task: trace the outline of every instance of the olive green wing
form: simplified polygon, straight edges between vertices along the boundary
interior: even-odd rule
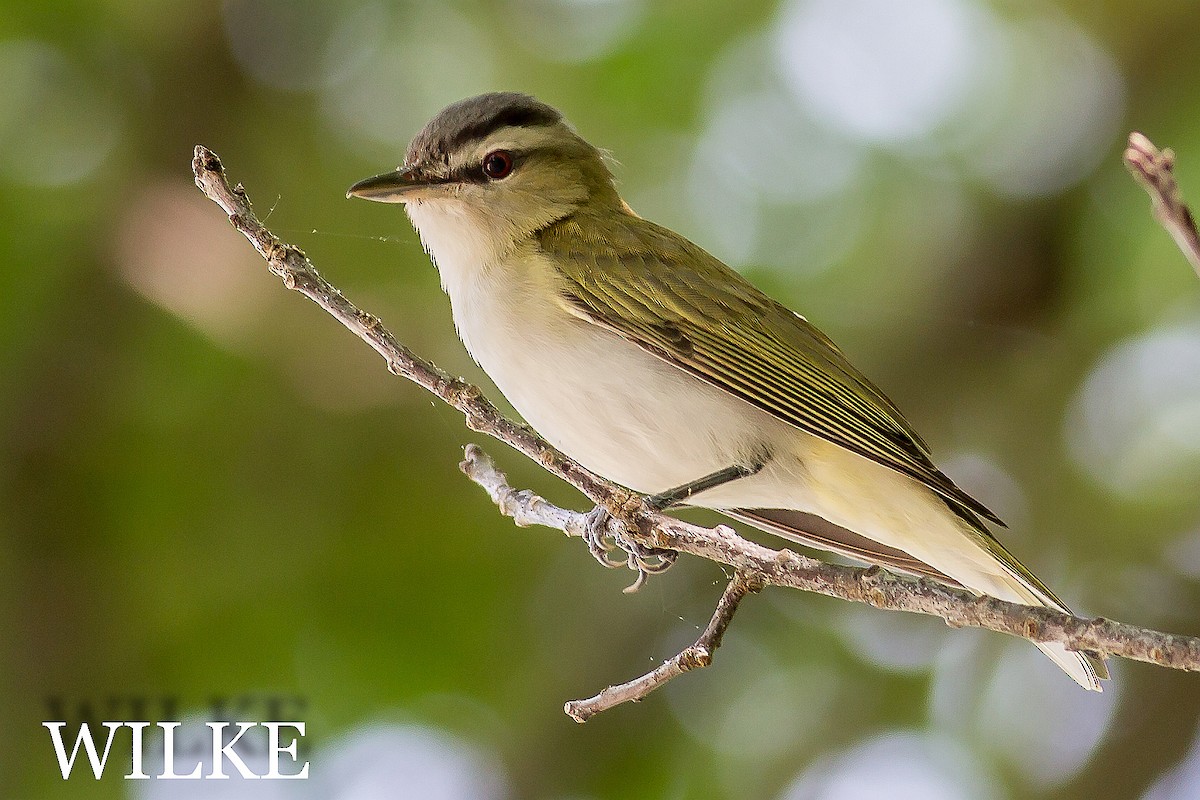
[[[886,396],[847,361],[835,345],[809,322],[766,296],[704,250],[665,228],[631,215],[615,220],[577,214],[538,232],[539,245],[552,257],[561,275],[563,297],[576,314],[613,331],[659,357],[797,427],[924,483],[944,498],[950,508],[979,529],[985,530],[978,516],[1003,524],[992,512],[959,488],[932,463],[927,446]]]

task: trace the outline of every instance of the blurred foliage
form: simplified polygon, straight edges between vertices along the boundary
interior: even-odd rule
[[[101,703],[111,696],[171,697],[196,715],[214,698],[278,694],[302,698],[315,774],[361,736],[379,745],[375,797],[407,797],[405,771],[454,774],[458,793],[422,797],[856,797],[883,786],[892,797],[1196,797],[1200,680],[1124,663],[1104,696],[1084,695],[1025,644],[817,598],[770,591],[745,607],[712,668],[579,728],[561,713],[561,702],[637,674],[694,637],[721,591],[719,570],[687,559],[632,597],[619,592],[631,576],[600,570],[580,545],[545,531],[514,529],[455,468],[463,442],[475,440],[455,414],[387,373],[377,358],[317,309],[286,291],[192,185],[188,161],[197,142],[215,149],[276,231],[303,247],[326,275],[417,351],[474,380],[486,381],[458,345],[435,273],[398,208],[344,201],[347,185],[398,163],[407,139],[438,108],[465,95],[501,87],[528,91],[561,108],[588,139],[612,151],[622,189],[636,209],[707,246],[828,331],[904,408],[954,477],[1011,522],[1001,538],[1079,610],[1198,635],[1200,624],[1200,287],[1118,161],[1132,127],[1177,150],[1183,190],[1200,202],[1200,7],[1194,2],[776,0],[506,0],[499,2],[54,0],[0,5],[0,531],[0,797],[167,797],[118,777],[58,779],[43,721],[53,698]],[[519,484],[579,507],[581,499],[498,445],[482,442]]]

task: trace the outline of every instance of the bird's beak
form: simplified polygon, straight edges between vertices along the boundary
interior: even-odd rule
[[[413,197],[419,190],[444,181],[423,173],[418,167],[404,169],[402,168],[362,180],[351,186],[347,192],[347,198],[356,197],[385,203],[401,203]]]

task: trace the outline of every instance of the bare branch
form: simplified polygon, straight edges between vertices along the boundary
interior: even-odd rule
[[[671,680],[691,670],[706,667],[711,664],[716,650],[742,599],[748,594],[760,590],[761,586],[750,573],[738,571],[729,582],[707,626],[695,643],[650,672],[629,682],[608,687],[591,698],[566,702],[564,712],[577,722],[583,723],[596,714],[626,702],[638,702]]]
[[[420,358],[395,339],[378,318],[357,308],[339,290],[324,279],[300,249],[279,239],[256,218],[247,195],[240,184],[230,187],[219,158],[204,146],[197,146],[192,164],[196,183],[203,193],[223,209],[236,229],[246,237],[267,262],[271,271],[281,277],[286,287],[306,295],[386,359],[389,371],[415,382],[464,414],[468,427],[494,437],[539,463],[545,469],[576,487],[595,502],[604,502],[617,517],[632,496],[626,490],[584,469],[548,444],[529,429],[503,417],[476,386],[449,375],[431,363]]]
[[[287,286],[309,297],[384,357],[390,371],[415,382],[464,414],[468,427],[504,442],[573,486],[614,515],[609,531],[643,547],[682,552],[732,567],[735,574],[706,631],[697,643],[644,677],[567,706],[567,712],[580,721],[619,702],[638,699],[682,672],[707,664],[742,596],[765,586],[779,586],[819,593],[886,609],[936,615],[954,627],[979,627],[1039,642],[1059,642],[1069,648],[1125,657],[1176,669],[1200,670],[1200,639],[1156,631],[1102,619],[1081,619],[1047,608],[1035,608],[971,594],[929,581],[900,578],[877,568],[862,569],[826,563],[786,550],[774,550],[741,538],[728,526],[706,529],[649,510],[643,498],[581,467],[524,426],[504,418],[475,386],[447,374],[401,345],[376,317],[358,309],[318,273],[301,250],[275,237],[255,216],[242,186],[230,187],[218,157],[199,145],[192,163],[198,187],[224,210],[234,227],[248,239]],[[488,457],[472,444],[461,467],[472,479],[487,490],[500,509],[520,525],[545,525],[578,537],[583,535],[586,515],[557,507],[527,491],[514,491]],[[1126,158],[1155,197],[1160,217],[1196,264],[1198,236],[1170,178],[1170,158],[1139,139]]]
[[[1032,607],[979,595],[924,579],[917,580],[895,575],[877,567],[861,568],[826,563],[786,550],[774,550],[741,538],[726,526],[708,529],[663,515],[655,518],[651,545],[694,555],[731,567],[764,585],[794,588],[863,603],[883,609],[913,612],[941,617],[950,627],[978,627],[1038,642],[1058,642],[1073,650],[1092,651],[1183,670],[1200,671],[1200,638],[1171,634],[1099,618],[1083,619],[1045,607]],[[478,446],[468,445],[462,469],[475,482],[486,489],[503,512],[523,525],[537,524],[560,529],[572,536],[581,536],[584,513],[566,511],[528,491],[514,492],[490,459]]]
[[[1184,203],[1173,173],[1175,155],[1171,149],[1158,150],[1148,138],[1139,132],[1132,132],[1129,137],[1128,147],[1124,153],[1124,161],[1133,176],[1151,196],[1155,217],[1170,234],[1196,272],[1200,276],[1200,234],[1188,206]]]

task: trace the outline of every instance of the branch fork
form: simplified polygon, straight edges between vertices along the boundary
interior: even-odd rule
[[[637,701],[686,671],[708,666],[742,599],[770,585],[819,593],[880,608],[941,616],[948,626],[983,628],[1038,642],[1058,642],[1068,648],[1133,659],[1175,669],[1200,671],[1200,638],[1167,633],[1103,619],[1078,618],[1049,608],[1025,606],[971,593],[931,581],[902,578],[878,567],[858,568],[822,562],[786,549],[774,550],[738,536],[728,525],[702,528],[652,510],[645,499],[583,468],[540,438],[529,427],[504,418],[477,387],[444,372],[397,341],[377,317],[357,308],[318,272],[300,249],[279,239],[257,219],[242,185],[230,186],[217,155],[197,145],[192,166],[198,188],[224,210],[235,229],[248,239],[286,286],[310,298],[382,356],[389,372],[413,381],[464,414],[468,428],[503,441],[611,512],[608,534],[637,547],[693,555],[730,568],[733,573],[708,624],[696,642],[645,675],[565,705],[564,711],[578,723],[619,704]],[[1200,238],[1188,207],[1183,202],[1173,175],[1174,157],[1170,150],[1159,151],[1144,135],[1133,133],[1123,159],[1136,180],[1151,194],[1155,214],[1200,275]],[[521,527],[540,525],[560,530],[570,537],[586,538],[587,514],[559,507],[527,490],[516,491],[481,448],[468,444],[461,467],[466,475],[485,490],[502,513]],[[634,591],[648,574],[632,556],[627,564],[640,572]]]

